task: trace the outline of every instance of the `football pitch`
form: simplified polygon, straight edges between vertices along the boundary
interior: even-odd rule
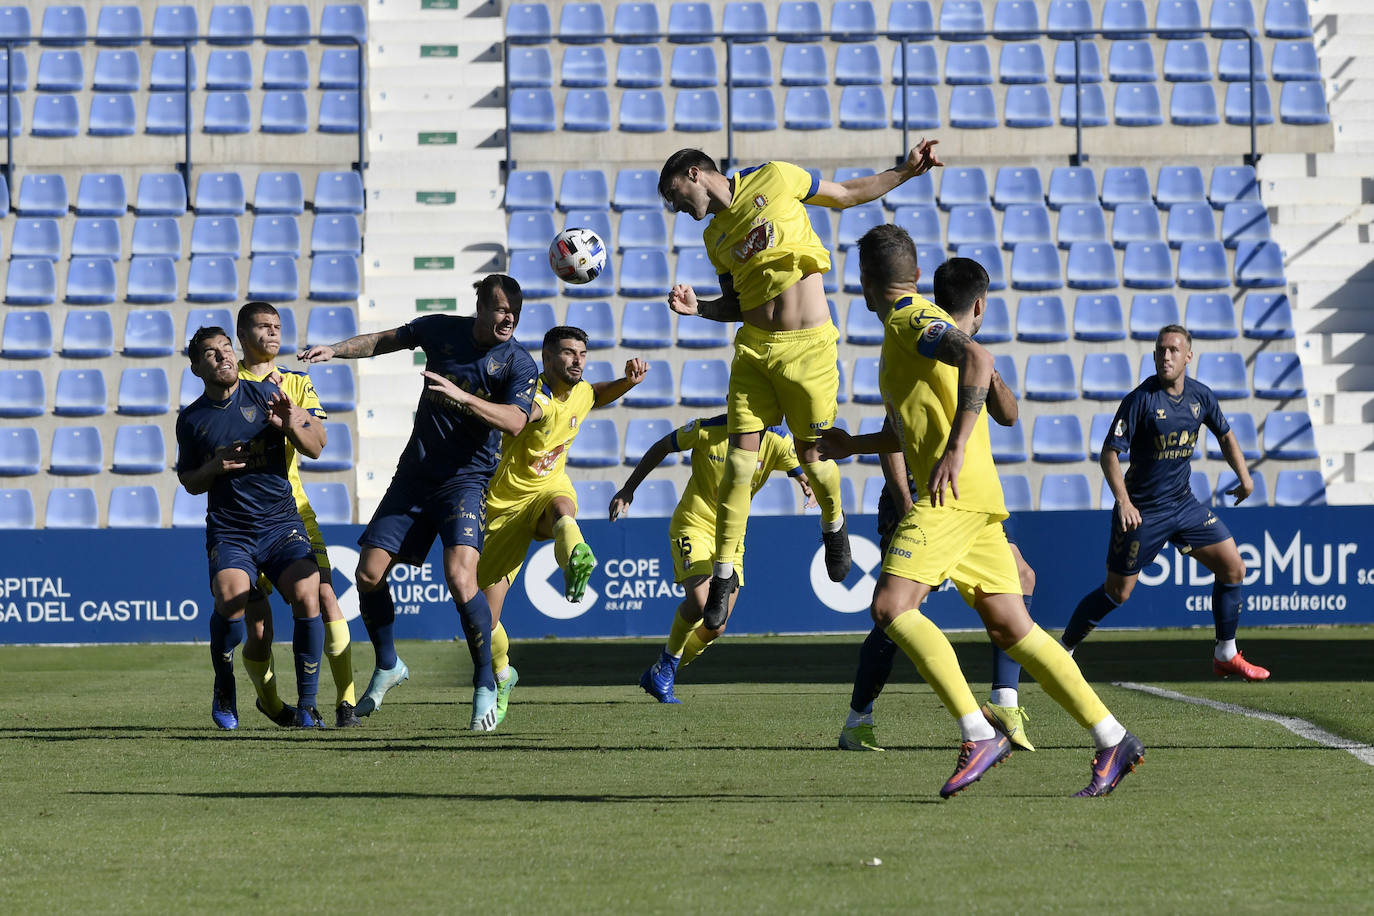
[[[1269,683],[1247,684],[1211,678],[1207,631],[1098,632],[1079,651],[1080,664],[1112,710],[1148,747],[1144,765],[1105,800],[1067,797],[1087,783],[1092,752],[1087,736],[1032,683],[1022,685],[1035,753],[1020,751],[966,792],[942,803],[936,792],[955,766],[958,729],[903,657],[876,711],[882,754],[836,750],[860,637],[726,638],[681,674],[681,706],[656,705],[635,684],[660,647],[658,641],[515,641],[510,654],[522,677],[504,727],[492,736],[467,733],[470,673],[463,645],[409,642],[398,647],[413,674],[361,728],[313,733],[279,730],[253,709],[251,687],[239,669],[239,731],[221,734],[211,726],[208,650],[203,646],[0,647],[0,912],[652,913],[663,912],[1371,912],[1370,866],[1374,861],[1374,627],[1241,631],[1245,655],[1275,671]],[[976,695],[985,700],[990,664],[985,635],[952,635]],[[371,647],[355,640],[354,667],[361,688],[372,667]],[[1303,735],[1241,710],[1304,721],[1322,732]],[[1218,704],[1203,705],[1123,686],[1127,681]],[[289,647],[277,646],[277,671],[291,684]],[[321,702],[332,703],[333,685],[323,672]],[[1364,747],[1331,747],[1330,735]]]

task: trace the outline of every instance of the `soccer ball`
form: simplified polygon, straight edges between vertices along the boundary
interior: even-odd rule
[[[549,262],[551,270],[564,281],[573,284],[585,284],[595,279],[606,268],[607,252],[602,239],[592,230],[585,228],[568,228],[558,234],[549,246]]]

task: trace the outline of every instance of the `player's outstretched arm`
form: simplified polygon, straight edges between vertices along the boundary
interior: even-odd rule
[[[1120,463],[1119,454],[1116,450],[1104,445],[1100,458],[1100,463],[1105,479],[1117,505],[1119,518],[1119,526],[1122,531],[1130,531],[1139,527],[1142,521],[1139,511],[1130,500]]]
[[[676,284],[668,294],[669,309],[680,315],[697,316],[720,322],[733,322],[741,320],[740,304],[733,285],[733,279],[727,274],[721,274],[720,279],[722,295],[715,299],[699,300],[691,286],[684,284]]]
[[[472,414],[488,425],[512,436],[519,434],[530,419],[535,419],[519,406],[490,401],[460,388],[448,378],[428,370],[422,370],[426,389],[442,394],[461,409]]]
[[[641,383],[646,376],[649,369],[648,364],[644,359],[634,358],[627,361],[624,376],[617,380],[606,382],[597,383],[593,385],[595,396],[594,407],[600,407],[608,405],[617,400],[634,387]]]
[[[399,340],[399,328],[394,328],[389,330],[356,336],[332,345],[318,345],[307,347],[298,354],[298,359],[303,362],[312,363],[327,361],[334,358],[344,358],[349,359],[364,358],[394,352],[403,348]]]
[[[904,453],[900,449],[879,454],[879,462],[886,488],[904,515],[913,506],[913,499],[908,482],[907,468]],[[895,431],[890,417],[884,418],[883,430],[893,432],[895,438]]]
[[[1237,482],[1234,488],[1227,491],[1227,495],[1234,497],[1233,505],[1238,505],[1253,492],[1254,484],[1241,448],[1232,430],[1228,430],[1226,434],[1220,440],[1223,456],[1237,477]]]
[[[669,433],[658,440],[646,450],[626,482],[614,496],[609,505],[609,518],[612,522],[627,511],[638,487],[653,470],[659,467],[668,454],[674,451],[673,442],[674,433]]]
[[[819,182],[817,192],[807,199],[807,203],[833,208],[844,209],[872,201],[886,194],[904,182],[925,173],[934,167],[940,167],[944,165],[933,149],[939,140],[928,140],[923,138],[902,163],[888,170],[873,175],[861,176],[840,183],[823,179]]]
[[[244,458],[247,449],[241,442],[218,449],[204,464],[191,470],[179,473],[178,478],[183,487],[193,496],[208,492],[216,478],[222,474],[242,469],[247,466]]]
[[[836,427],[830,427],[819,431],[817,443],[820,458],[830,460],[840,460],[858,454],[880,454],[900,450],[901,446],[896,434],[890,427],[885,425],[880,431],[857,436],[852,435],[843,429]]]
[[[999,374],[994,369],[988,395],[987,406],[988,413],[999,425],[1010,426],[1015,424],[1019,416],[1019,405],[1015,394],[1005,383]]]

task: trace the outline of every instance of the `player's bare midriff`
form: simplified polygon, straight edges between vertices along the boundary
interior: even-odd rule
[[[788,331],[808,329],[822,325],[830,321],[830,315],[825,294],[822,273],[812,273],[807,275],[775,297],[754,308],[742,311],[741,316],[744,322],[765,331]]]

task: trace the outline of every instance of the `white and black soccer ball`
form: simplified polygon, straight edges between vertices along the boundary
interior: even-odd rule
[[[601,238],[593,230],[579,227],[566,229],[558,234],[551,243],[549,249],[549,262],[551,270],[561,279],[570,284],[584,284],[592,281],[605,269],[607,261],[607,249]]]

